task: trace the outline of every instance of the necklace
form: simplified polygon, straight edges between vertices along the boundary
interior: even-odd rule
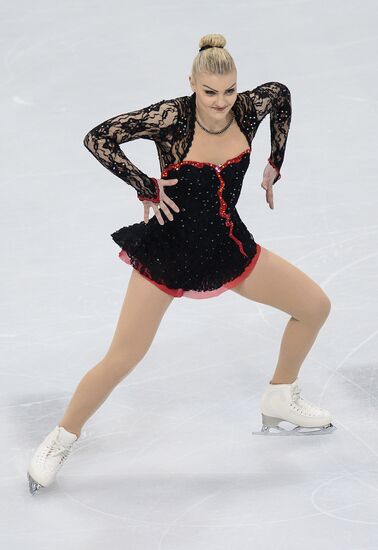
[[[220,134],[226,131],[229,126],[230,126],[234,119],[234,117],[233,115],[231,119],[223,129],[219,131],[212,131],[204,127],[199,121],[196,115],[195,119],[201,128],[208,133],[213,134]]]

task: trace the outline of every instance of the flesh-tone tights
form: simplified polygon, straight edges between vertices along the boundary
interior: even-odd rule
[[[150,347],[161,321],[173,298],[145,279],[137,270],[133,269],[114,335],[108,351],[101,361],[88,371],[80,381],[58,425],[80,437],[82,427],[107,398],[114,388],[132,371],[145,355]],[[245,298],[277,308],[291,315],[282,337],[277,365],[270,382],[275,384],[292,383],[296,378],[303,362],[330,312],[330,300],[320,286],[294,265],[262,246],[260,255],[251,273],[240,283],[231,290]]]

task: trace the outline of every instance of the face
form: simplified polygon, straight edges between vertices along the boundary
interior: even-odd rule
[[[227,118],[227,114],[231,109],[237,97],[236,71],[235,70],[225,75],[218,75],[205,73],[198,75],[196,82],[189,76],[192,91],[196,93],[197,103],[202,112],[206,112],[212,117],[218,119]]]

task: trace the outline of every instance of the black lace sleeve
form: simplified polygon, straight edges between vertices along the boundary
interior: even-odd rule
[[[257,116],[257,127],[267,114],[270,113],[271,149],[271,153],[268,159],[269,162],[278,172],[273,184],[281,178],[280,170],[283,163],[287,139],[290,127],[292,110],[291,107],[291,93],[287,86],[278,82],[267,82],[247,92],[252,100],[253,106]]]
[[[140,138],[152,140],[160,143],[169,140],[170,132],[177,119],[177,110],[173,100],[162,100],[147,107],[116,116],[101,123],[88,132],[85,136],[83,142],[85,146],[95,157],[100,163],[121,179],[136,189],[139,200],[147,200],[156,203],[160,202],[159,187],[156,179],[145,174],[129,160],[120,147],[120,144]]]

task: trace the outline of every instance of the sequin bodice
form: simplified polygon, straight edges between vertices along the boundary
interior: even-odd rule
[[[249,156],[242,156],[237,163],[227,161],[221,165],[206,163],[191,164],[192,161],[184,161],[193,141],[196,109],[196,94],[163,100],[143,108],[113,117],[99,124],[87,133],[83,143],[102,165],[135,189],[140,200],[148,200],[156,203],[160,202],[158,185],[155,178],[147,175],[131,162],[119,146],[123,143],[140,138],[154,141],[157,149],[162,176],[179,167],[181,178],[189,182],[189,174],[193,181],[193,193],[206,185],[202,174],[208,175],[207,187],[216,186],[219,193],[224,196],[228,193],[228,186],[224,186],[224,182],[234,171],[243,170],[249,160]],[[271,149],[268,161],[276,169],[277,173],[274,183],[281,177],[280,170],[283,162],[291,118],[291,94],[286,85],[278,82],[268,82],[255,88],[237,94],[237,98],[232,108],[236,122],[248,141],[250,148],[258,127],[267,114],[270,113]],[[190,191],[191,185],[182,186],[177,189]],[[198,174],[194,168],[201,169]],[[200,181],[195,185],[196,177]],[[238,193],[236,188],[234,198]],[[174,192],[168,195],[173,196]]]
[[[217,241],[219,236],[231,238],[239,247],[241,253],[247,256],[241,241],[234,234],[234,219],[240,220],[236,211],[236,206],[242,187],[242,182],[250,161],[250,147],[237,156],[228,160],[220,165],[208,162],[200,162],[187,160],[169,165],[162,173],[162,179],[178,178],[178,183],[165,188],[165,192],[176,204],[180,205],[180,212],[175,214],[175,219],[172,223],[175,230],[177,225],[181,225],[187,236],[193,234],[194,239],[204,239],[210,247],[212,241]]]

